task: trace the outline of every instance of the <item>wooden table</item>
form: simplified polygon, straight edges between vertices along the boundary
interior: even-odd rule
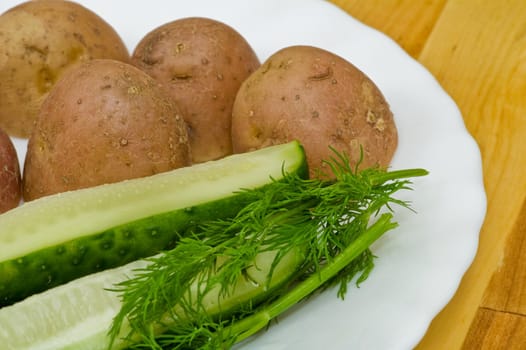
[[[367,0],[331,0],[337,5],[362,22],[387,34],[430,71],[458,104],[469,132],[474,136],[482,152],[484,181],[488,202],[487,215],[481,230],[478,253],[452,300],[433,321],[417,349],[526,349],[526,87],[526,0],[501,1],[497,0]]]

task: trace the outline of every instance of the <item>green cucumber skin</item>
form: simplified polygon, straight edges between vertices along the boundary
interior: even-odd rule
[[[0,308],[22,300],[31,295],[65,283],[88,274],[123,265],[129,262],[154,255],[160,252],[174,247],[178,240],[194,230],[201,224],[208,220],[232,217],[247,204],[248,198],[241,191],[228,197],[195,206],[153,216],[128,223],[94,234],[33,252],[22,257],[0,262]],[[308,176],[307,164],[303,162],[295,172],[304,178]]]
[[[65,283],[84,275],[125,264],[134,260],[154,255],[163,250],[173,248],[180,237],[197,228],[198,224],[214,219],[234,216],[246,203],[248,199],[240,193],[232,196],[190,208],[183,209],[154,216],[132,222],[85,237],[77,239],[55,246],[43,249],[20,258],[6,261],[0,263],[0,296],[0,307],[8,305],[21,300],[28,296]]]

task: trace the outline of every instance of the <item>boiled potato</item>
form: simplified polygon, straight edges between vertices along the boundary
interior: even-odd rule
[[[23,181],[24,199],[29,200],[50,194],[150,175],[189,165],[191,159],[186,126],[183,117],[171,99],[164,92],[155,80],[132,65],[109,59],[96,59],[78,65],[67,72],[55,85],[42,105],[35,128],[29,140],[24,167]]]
[[[22,3],[0,15],[0,108],[0,125],[8,134],[24,138],[30,136],[39,107],[51,88],[67,68],[79,62],[97,58],[109,58],[118,60],[129,61],[129,54],[122,40],[112,27],[101,18],[86,8],[76,3],[59,0],[42,0]]]
[[[150,32],[139,42],[132,55],[132,63],[162,83],[176,101],[185,116],[189,129],[189,135],[192,152],[193,162],[197,163],[220,158],[232,153],[231,134],[231,114],[234,98],[241,84],[260,64],[256,54],[244,38],[236,30],[225,24],[209,18],[183,18],[163,25]]]
[[[18,157],[15,148],[8,135],[4,131],[0,129],[0,214],[15,207],[19,204],[22,196],[21,177]]]
[[[352,166],[356,164],[363,149],[362,167],[378,166],[385,167],[389,165],[397,146],[397,129],[388,104],[377,86],[361,71],[345,59],[325,50],[310,46],[290,46],[280,50],[268,58],[241,86],[234,103],[232,121],[232,135],[234,152],[243,152],[296,139],[302,143],[305,148],[311,176],[333,176],[324,161],[334,155],[330,147],[349,156]]]

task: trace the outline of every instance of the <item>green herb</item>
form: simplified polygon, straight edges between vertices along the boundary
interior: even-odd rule
[[[115,340],[124,324],[131,329],[127,335],[134,348],[169,349],[226,349],[268,326],[270,322],[289,308],[315,292],[334,285],[338,286],[338,296],[343,299],[349,283],[356,278],[356,283],[364,282],[374,265],[374,257],[369,248],[374,241],[398,225],[392,221],[392,204],[408,208],[410,203],[394,198],[393,194],[402,189],[410,189],[410,178],[428,174],[422,169],[390,171],[374,168],[358,171],[350,167],[347,158],[335,152],[335,157],[327,162],[336,180],[302,179],[295,175],[287,175],[279,182],[273,182],[261,189],[245,191],[251,198],[250,202],[235,218],[206,223],[191,237],[182,239],[176,248],[150,260],[150,264],[135,277],[117,286],[116,290],[121,293],[122,308],[114,321],[110,334]],[[239,290],[252,283],[259,292],[244,299],[239,297]],[[263,271],[264,278],[256,276]],[[268,261],[266,265],[257,261]]]

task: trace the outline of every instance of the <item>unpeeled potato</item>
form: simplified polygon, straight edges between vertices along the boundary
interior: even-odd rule
[[[185,121],[177,107],[155,80],[132,65],[112,60],[99,59],[83,63],[68,71],[54,87],[43,104],[34,130],[29,140],[24,167],[23,181],[24,199],[28,201],[50,194],[150,175],[189,165],[191,158]]]
[[[129,61],[129,54],[121,38],[109,24],[90,10],[76,3],[62,0],[42,0],[25,2],[8,10],[0,16],[0,125],[8,134],[24,138],[29,136],[33,127],[39,107],[55,83],[67,69],[77,63],[97,58],[108,58],[125,61]]]
[[[372,80],[350,62],[335,54],[317,47],[307,46],[291,46],[282,49],[269,57],[241,86],[235,100],[232,119],[232,135],[234,152],[243,152],[290,141],[295,139],[300,141],[305,148],[311,176],[333,176],[325,161],[334,154],[330,147],[349,156],[353,167],[360,159],[363,150],[362,167],[380,166],[385,168],[389,165],[397,146],[397,131],[391,110],[382,93]]]
[[[181,109],[188,125],[193,162],[197,163],[220,158],[232,153],[231,132],[231,115],[234,98],[241,84],[260,64],[259,60],[248,42],[233,28],[224,23],[208,18],[192,17],[179,19],[165,24],[151,31],[139,42],[132,55],[132,63],[162,83]]]
[[[22,196],[21,177],[19,166],[19,162],[16,150],[8,135],[4,131],[0,129],[0,214],[15,207],[19,204]]]

